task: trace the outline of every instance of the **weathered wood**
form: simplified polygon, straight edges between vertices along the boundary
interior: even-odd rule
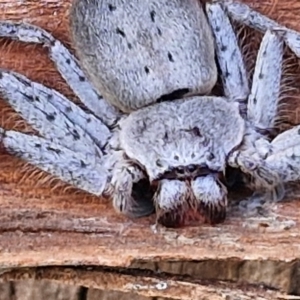
[[[263,215],[239,209],[236,204],[232,203],[226,223],[218,226],[202,226],[177,230],[159,228],[155,231],[152,226],[155,221],[154,216],[137,220],[130,220],[115,213],[110,202],[76,190],[3,153],[0,160],[0,279],[4,281],[30,278],[55,280],[61,283],[127,292],[133,292],[142,296],[181,299],[272,299],[289,299],[286,294],[300,295],[300,269],[299,265],[300,247],[300,203],[295,195],[292,200],[272,205],[265,210]],[[75,97],[57,73],[41,47],[0,40],[0,67],[12,69],[46,85],[57,89],[76,101]],[[70,1],[32,1],[0,0],[0,19],[26,20],[41,26],[69,45],[67,24]],[[249,1],[250,5],[288,26],[299,30],[300,2],[296,0],[279,1],[273,0]],[[289,54],[286,63],[285,78],[289,78],[288,83],[293,89],[285,98],[289,112],[286,125],[300,122],[299,85],[300,73],[298,61]],[[32,131],[11,109],[0,102],[1,127]],[[246,42],[256,50],[260,35],[248,34]],[[250,69],[253,62],[253,54],[247,61]]]

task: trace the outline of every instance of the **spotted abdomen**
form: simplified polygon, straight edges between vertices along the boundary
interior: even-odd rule
[[[197,92],[203,94],[209,92],[215,84],[217,75],[214,57],[214,45],[211,31],[201,6],[200,1],[196,0],[97,0],[75,0],[71,12],[71,28],[74,45],[81,63],[92,82],[105,99],[125,112],[129,112],[161,100],[179,98],[189,92]]]

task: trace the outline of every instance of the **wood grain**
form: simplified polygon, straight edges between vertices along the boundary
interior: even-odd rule
[[[161,228],[153,229],[154,216],[133,221],[116,214],[108,200],[95,197],[79,191],[44,174],[3,152],[0,161],[0,277],[3,281],[28,278],[49,279],[71,284],[136,293],[148,297],[167,297],[175,299],[223,299],[227,294],[232,299],[287,299],[287,294],[300,295],[299,253],[300,249],[300,203],[295,195],[290,200],[270,206],[260,214],[242,210],[233,201],[225,223],[218,226],[204,226],[173,230]],[[23,44],[2,39],[0,43],[0,67],[14,70],[63,93],[71,99],[77,100],[48,59],[46,51],[39,46]],[[0,19],[22,20],[44,27],[70,47],[68,29],[68,11],[71,0],[34,0],[30,1],[0,0]],[[300,32],[300,1],[294,0],[280,1],[276,0],[250,1],[245,2],[265,14]],[[285,112],[285,128],[300,122],[299,82],[300,76],[299,61],[287,52],[285,75],[291,91],[282,97],[288,108]],[[29,133],[32,129],[1,101],[0,105],[1,125],[7,128],[15,128]],[[261,35],[247,31],[246,43],[256,49]],[[253,55],[249,60],[249,70],[253,64]]]

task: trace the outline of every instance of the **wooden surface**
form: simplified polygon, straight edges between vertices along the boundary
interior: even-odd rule
[[[290,299],[287,294],[300,295],[300,203],[295,195],[290,200],[269,206],[261,212],[240,209],[235,202],[231,204],[226,222],[218,226],[204,226],[175,230],[153,227],[155,216],[136,220],[130,220],[115,213],[109,201],[95,197],[74,189],[3,153],[0,162],[0,279],[4,281],[15,279],[22,280],[27,278],[48,279],[69,284],[134,293],[144,296],[180,299]],[[27,45],[2,39],[0,43],[0,67],[15,70],[50,87],[55,88],[76,101],[75,97],[60,77],[47,57],[46,51],[39,46]],[[70,1],[42,0],[23,1],[11,0],[0,0],[0,19],[22,20],[42,26],[70,47],[67,24]],[[282,98],[286,105],[284,113],[285,119],[284,128],[300,122],[299,82],[300,73],[298,60],[288,53],[286,58],[284,90],[291,88]],[[300,31],[300,2],[296,0],[279,1],[275,0],[249,1],[250,5],[288,26]],[[7,128],[16,128],[25,132],[31,132],[30,128],[8,107],[1,101],[0,105],[1,125]],[[248,31],[245,44],[256,50],[260,36]],[[247,59],[249,70],[253,64],[253,54]]]

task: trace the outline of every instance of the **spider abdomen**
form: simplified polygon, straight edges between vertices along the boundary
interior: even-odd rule
[[[125,112],[129,112],[164,99],[181,97],[187,93],[197,93],[204,94],[210,92],[216,82],[217,74],[214,49],[213,37],[200,3],[198,0],[166,0],[162,1],[154,0],[116,0],[112,1],[94,0],[87,1],[76,0],[71,11],[71,28],[74,45],[81,63],[87,74],[97,89],[109,102]]]

